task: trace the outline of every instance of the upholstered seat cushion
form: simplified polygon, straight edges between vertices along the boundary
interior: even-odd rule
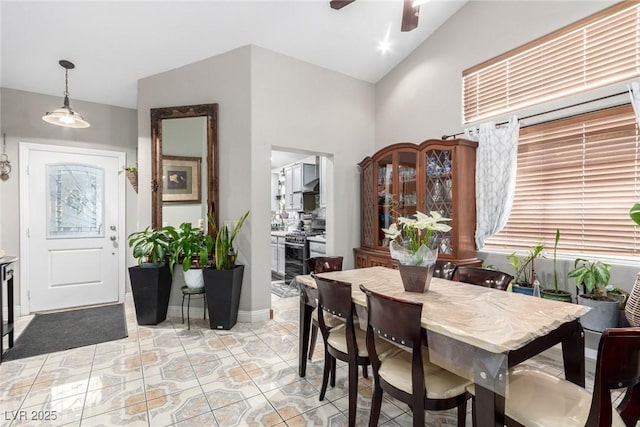
[[[324,316],[325,325],[330,329],[341,324],[345,324],[345,320],[337,316],[335,316],[325,311]],[[312,315],[312,319],[314,323],[318,323],[318,313],[317,309],[314,309]],[[357,318],[354,318],[354,323],[357,323]]]
[[[505,404],[505,415],[524,425],[544,427],[549,426],[584,426],[590,410],[592,395],[584,389],[572,383],[529,366],[523,365],[511,370],[509,376],[509,389]],[[624,423],[614,407],[612,427],[624,427]]]
[[[465,388],[471,382],[435,365],[430,362],[426,347],[422,352],[424,377],[427,391],[427,397],[431,399],[442,399],[456,396],[465,392]],[[402,349],[398,349],[386,354],[381,355],[381,365],[379,371],[380,377],[393,386],[408,393],[412,393],[412,354]]]
[[[329,345],[344,353],[348,352],[346,340],[346,325],[342,323],[342,325],[332,328],[329,332],[328,340],[327,341]],[[366,346],[366,333],[359,328],[357,324],[354,327],[358,352],[358,356],[363,357],[368,357],[368,354]],[[379,353],[386,352],[395,347],[394,345],[383,340],[376,340],[376,347]]]

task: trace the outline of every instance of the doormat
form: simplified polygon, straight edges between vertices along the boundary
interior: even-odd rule
[[[299,290],[297,285],[293,279],[289,284],[283,281],[271,281],[271,292],[275,295],[279,296],[280,298],[299,297]]]
[[[124,307],[123,303],[105,306],[36,315],[15,341],[13,348],[9,349],[3,358],[3,361],[13,360],[85,346],[128,337]]]

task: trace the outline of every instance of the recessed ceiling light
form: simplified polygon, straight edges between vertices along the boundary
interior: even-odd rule
[[[378,43],[378,49],[383,55],[391,50],[392,44],[390,40],[389,41],[390,33],[390,28],[388,28],[386,33],[385,38]]]

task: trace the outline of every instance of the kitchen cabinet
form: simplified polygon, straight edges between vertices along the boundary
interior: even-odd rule
[[[271,269],[272,273],[284,277],[285,271],[285,241],[284,232],[277,232],[281,234],[271,233]]]
[[[326,256],[326,243],[323,237],[310,237],[307,239],[309,242],[309,257],[311,258],[321,256]]]
[[[419,211],[426,213],[437,211],[443,216],[451,219],[452,231],[437,234],[439,254],[438,258],[454,262],[459,265],[480,265],[475,248],[475,161],[477,142],[458,139],[454,140],[427,140],[420,144],[402,143],[391,145],[380,150],[371,157],[366,157],[359,165],[361,169],[361,247],[354,249],[356,267],[368,267],[379,265],[394,267],[396,263],[390,257],[388,246],[389,242],[381,228],[388,228],[399,216],[408,217]]]
[[[285,209],[292,211],[300,211],[304,209],[304,192],[309,190],[309,186],[317,177],[315,164],[297,163],[285,168]]]
[[[327,159],[324,155],[319,158],[319,208],[326,208],[326,173]]]

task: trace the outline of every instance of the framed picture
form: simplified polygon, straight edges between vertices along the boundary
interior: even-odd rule
[[[163,179],[162,201],[172,203],[201,203],[201,157],[162,156],[162,181]]]

